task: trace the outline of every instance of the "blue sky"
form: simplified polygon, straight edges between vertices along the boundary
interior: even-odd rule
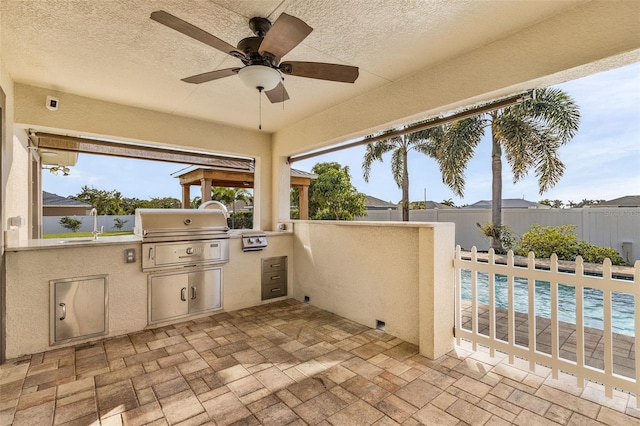
[[[539,196],[537,181],[532,173],[514,186],[508,164],[503,169],[503,198],[522,198],[537,201],[545,198],[576,201],[584,199],[611,199],[626,195],[640,194],[640,62],[628,66],[582,78],[556,86],[570,94],[580,107],[581,115],[580,129],[576,137],[560,149],[560,156],[566,167],[563,178],[555,187]],[[155,197],[182,197],[178,180],[170,175],[185,167],[176,164],[81,154],[77,163],[66,177],[43,172],[43,190],[64,196],[77,194],[83,185],[103,190],[119,190],[123,196],[144,199]],[[424,155],[412,152],[409,159],[410,187],[410,200],[423,201],[425,188],[429,200],[440,201],[451,198],[457,205],[473,203],[491,197],[490,142],[488,133],[479,146],[467,169],[465,199],[457,198],[441,181],[441,176],[435,161]],[[349,166],[353,183],[359,191],[387,201],[398,202],[401,197],[401,191],[392,179],[388,155],[382,163],[374,164],[369,183],[364,182],[361,166],[364,150],[363,146],[294,163],[293,167],[308,171],[318,162],[333,161]]]

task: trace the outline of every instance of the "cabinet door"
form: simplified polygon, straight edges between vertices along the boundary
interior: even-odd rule
[[[106,278],[103,276],[74,279],[52,281],[53,299],[52,319],[53,325],[51,343],[59,342],[80,337],[102,334],[106,332]]]
[[[194,313],[222,308],[221,294],[222,276],[222,268],[214,268],[212,269],[189,273],[189,293],[190,301],[189,312]]]
[[[188,274],[184,273],[175,273],[177,274],[158,275],[149,277],[150,283],[149,287],[150,295],[150,322],[154,322],[188,314],[189,310],[189,291]]]

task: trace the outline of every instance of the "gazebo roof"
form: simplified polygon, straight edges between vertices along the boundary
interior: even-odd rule
[[[252,165],[249,169],[243,169],[225,167],[199,168],[175,176],[180,179],[180,185],[200,185],[202,180],[206,180],[211,181],[212,186],[221,187],[229,187],[254,188],[254,169]],[[316,174],[291,168],[291,184],[294,186],[309,186],[311,180],[317,178]]]

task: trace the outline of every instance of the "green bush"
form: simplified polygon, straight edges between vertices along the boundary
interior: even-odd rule
[[[494,224],[490,223],[483,225],[476,223],[476,225],[480,228],[481,232],[485,237],[492,238],[496,238],[500,240],[502,248],[498,254],[505,254],[507,251],[512,249],[517,239],[517,237],[513,232],[510,227],[505,225],[495,226]]]
[[[533,251],[536,257],[545,258],[549,258],[552,253],[556,253],[559,259],[569,259],[573,260],[577,254],[577,245],[578,241],[575,232],[575,225],[563,225],[556,227],[544,227],[536,224],[523,234],[519,241],[514,245],[514,253],[523,256],[527,256],[530,251]]]
[[[519,241],[514,245],[514,253],[526,257],[531,250],[537,258],[548,258],[555,252],[559,260],[568,260],[573,261],[578,255],[582,257],[585,262],[596,263],[602,263],[605,258],[609,258],[614,265],[622,265],[626,263],[614,248],[602,247],[593,245],[583,240],[578,240],[575,230],[575,225],[563,225],[556,227],[545,227],[538,225],[533,225],[530,230],[523,234]]]
[[[61,218],[59,222],[64,228],[69,229],[73,232],[75,232],[81,227],[82,223],[80,220],[66,216],[62,218]]]
[[[237,229],[253,229],[253,212],[249,211],[250,212],[244,211],[240,211],[235,213],[235,221],[234,220],[234,214],[229,212],[229,216],[227,219],[227,223],[229,228]],[[231,226],[235,223],[235,228]]]
[[[585,262],[596,263],[602,263],[605,258],[609,258],[614,265],[624,265],[626,263],[619,253],[615,249],[608,247],[601,247],[590,244],[585,241],[580,241],[578,244],[578,254],[582,257]]]

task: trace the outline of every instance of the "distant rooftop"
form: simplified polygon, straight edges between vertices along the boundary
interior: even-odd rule
[[[601,207],[640,207],[640,195],[629,195],[596,204],[588,206],[592,208]]]
[[[43,203],[43,207],[76,207],[91,208],[92,206],[88,204],[72,199],[60,196],[56,194],[50,193],[42,190]]]
[[[369,210],[389,210],[387,209],[398,210],[398,205],[372,196],[366,195],[366,208]]]
[[[428,200],[426,203],[426,209],[450,209],[455,208],[448,205]]]
[[[502,209],[517,208],[523,208],[548,209],[551,207],[549,206],[530,201],[522,199],[502,199]],[[492,200],[482,200],[477,202],[464,208],[475,209],[492,209]]]

